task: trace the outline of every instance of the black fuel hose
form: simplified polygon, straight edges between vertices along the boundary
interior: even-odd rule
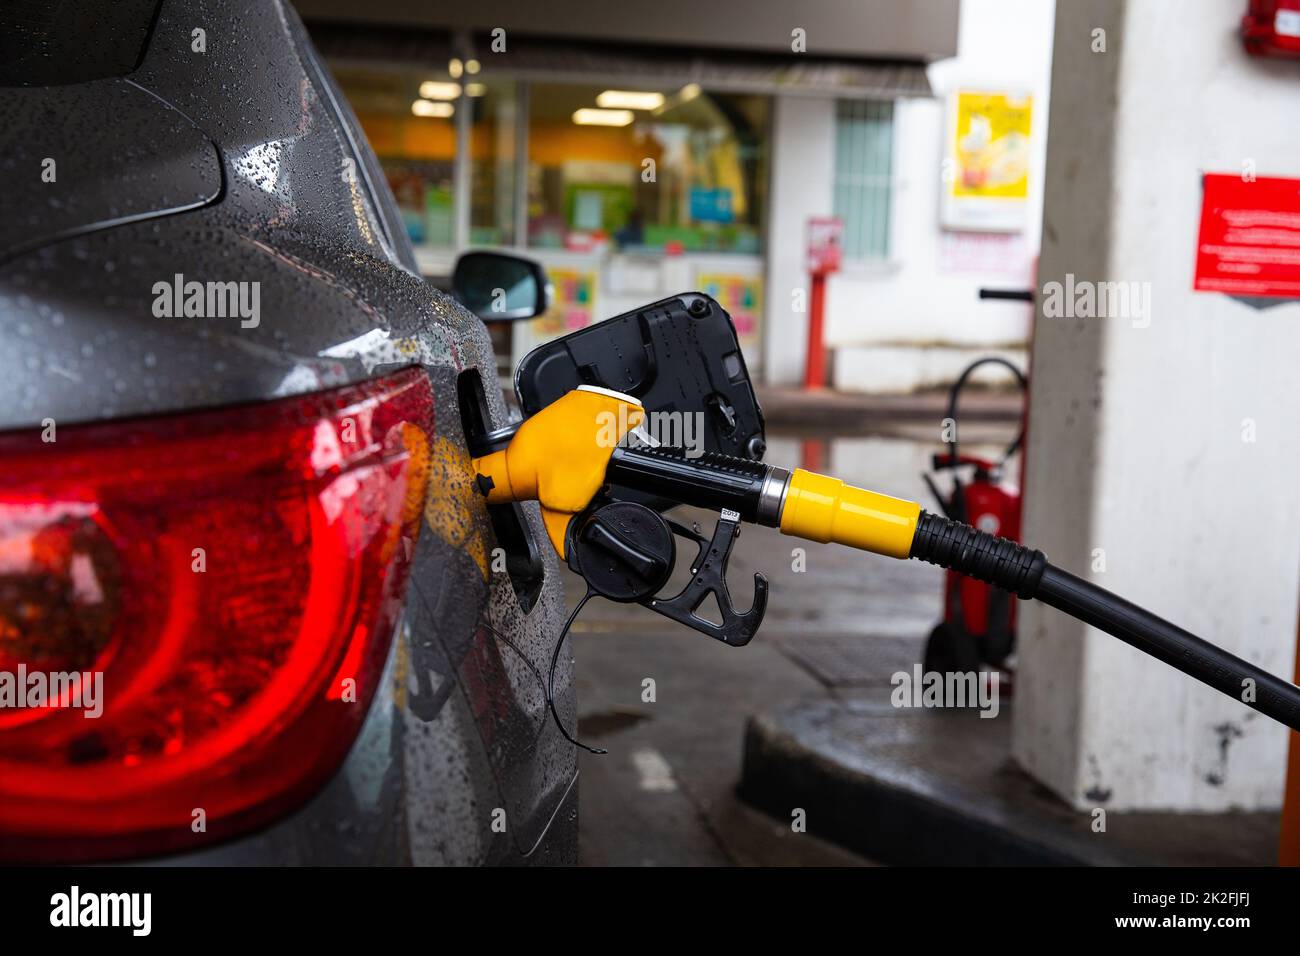
[[[1049,564],[1040,582],[1036,599],[1104,631],[1296,730],[1300,730],[1300,688],[1241,659],[1132,603],[1097,586]]]
[[[1300,689],[1124,599],[1050,564],[1042,553],[949,519],[922,511],[909,556],[962,573],[1012,592],[1023,599],[1036,599],[1125,642],[1295,730],[1300,730]]]

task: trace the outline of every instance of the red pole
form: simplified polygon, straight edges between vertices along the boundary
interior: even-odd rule
[[[819,389],[825,387],[824,307],[825,272],[813,272],[811,276],[811,287],[808,335],[804,385],[806,389]]]
[[[825,466],[824,462],[825,440],[821,438],[806,438],[801,441],[801,454],[800,467],[807,471],[820,474],[824,472]]]

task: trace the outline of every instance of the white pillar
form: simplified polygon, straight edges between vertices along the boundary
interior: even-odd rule
[[[1027,467],[1025,540],[1045,550],[1053,562],[1137,602],[1277,675],[1292,674],[1300,577],[1300,506],[1295,502],[1299,459],[1300,304],[1290,301],[1262,310],[1219,294],[1192,292],[1203,172],[1235,173],[1252,162],[1260,175],[1300,176],[1300,63],[1251,60],[1236,34],[1246,4],[1211,0],[1099,0],[1058,4]],[[1210,810],[1276,807],[1280,802],[1287,739],[1283,727],[1104,634],[1078,624],[1049,608],[1023,604],[1014,726],[1014,757],[1034,776],[1079,808]],[[1069,275],[1081,280],[1135,282],[1150,290],[1149,326],[1141,315],[1093,319],[1044,317],[1043,285]],[[1094,52],[1099,30],[1104,30],[1105,52]]]
[[[806,349],[808,280],[804,255],[807,218],[832,214],[835,129],[835,100],[828,98],[804,96],[776,96],[774,105],[772,131],[770,208],[767,231],[767,277],[763,353],[764,381],[770,384],[794,384],[802,381]],[[795,312],[792,306],[792,291],[804,289],[804,312]]]

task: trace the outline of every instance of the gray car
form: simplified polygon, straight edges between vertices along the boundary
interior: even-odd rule
[[[134,0],[78,4],[25,0],[0,10],[0,619],[0,671],[26,677],[0,705],[0,858],[24,861],[137,860],[205,864],[465,864],[574,861],[577,829],[576,755],[549,720],[543,679],[565,612],[558,568],[535,505],[486,507],[472,482],[469,448],[475,437],[509,423],[487,334],[480,319],[421,279],[392,196],[358,125],[289,6],[278,0]],[[562,656],[555,696],[562,720],[575,720],[570,666]],[[536,281],[524,272],[511,311],[531,315]]]

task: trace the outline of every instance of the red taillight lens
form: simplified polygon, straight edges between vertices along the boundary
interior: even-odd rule
[[[0,435],[0,859],[86,859],[188,848],[262,823],[308,797],[336,769],[359,730],[384,665],[422,510],[433,410],[430,382],[420,369],[410,369],[368,384],[266,404],[155,419],[58,429],[49,444],[37,433]]]

